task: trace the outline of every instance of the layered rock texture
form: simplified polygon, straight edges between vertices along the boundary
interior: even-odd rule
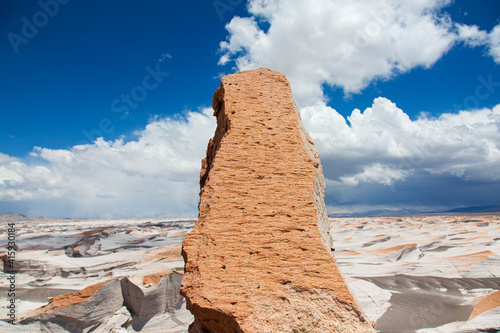
[[[210,140],[201,170],[199,216],[196,226],[184,241],[182,254],[186,263],[181,292],[186,298],[188,308],[196,317],[190,328],[191,332],[370,332],[374,329],[365,319],[342,277],[331,254],[331,240],[324,202],[324,180],[318,152],[303,126],[287,80],[284,75],[264,68],[225,76],[212,99],[218,126],[214,138]]]
[[[154,315],[169,313],[173,314],[182,307],[183,300],[178,292],[183,274],[174,272],[160,273],[147,276],[115,279],[95,284],[73,293],[60,295],[50,299],[49,304],[37,309],[29,316],[19,323],[25,325],[32,323],[37,323],[51,329],[53,331],[64,329],[70,332],[87,331],[108,332],[117,327],[124,327],[129,326],[135,331],[140,331]]]

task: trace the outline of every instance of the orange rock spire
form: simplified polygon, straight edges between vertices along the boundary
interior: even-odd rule
[[[324,180],[318,152],[302,125],[298,109],[294,101],[289,83],[283,74],[265,69],[257,69],[223,77],[213,99],[214,114],[218,124],[214,138],[208,143],[207,156],[202,162],[199,219],[194,229],[184,241],[182,253],[185,261],[185,274],[180,292],[186,297],[188,309],[195,315],[195,321],[189,329],[194,332],[374,332],[351,295],[330,252],[331,243],[324,201]]]

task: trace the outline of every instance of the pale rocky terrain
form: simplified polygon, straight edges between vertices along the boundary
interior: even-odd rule
[[[486,216],[447,216],[399,217],[339,218],[331,220],[331,228],[337,262],[351,289],[367,315],[377,323],[376,328],[383,332],[459,332],[500,332],[500,234],[500,215]]]
[[[0,321],[0,332],[89,332],[186,332],[193,319],[179,294],[180,278],[170,271],[182,273],[184,263],[180,255],[181,242],[194,225],[195,220],[165,219],[126,219],[122,220],[56,220],[16,222],[19,252],[17,258],[21,266],[16,280],[17,318],[16,327]],[[500,215],[483,216],[372,217],[329,219],[337,263],[352,292],[366,315],[377,324],[376,329],[381,332],[495,332],[500,329]],[[111,282],[97,293],[90,288],[83,292],[83,288],[115,279],[128,278],[142,294],[161,296],[146,301],[140,297],[131,298],[136,304],[120,303],[119,290],[130,290]],[[6,273],[0,273],[0,318],[5,321],[8,283]],[[81,291],[79,296],[65,296],[51,301],[61,305],[58,316],[53,315],[48,298]],[[90,325],[83,329],[82,318],[90,312],[95,314]],[[1,242],[1,253],[5,253],[5,242]],[[141,305],[151,313],[140,311]],[[159,277],[167,275],[161,283]],[[78,303],[74,299],[87,301]]]
[[[16,222],[16,244],[19,250],[16,256],[16,306],[17,322],[20,326],[0,323],[0,332],[20,332],[41,332],[185,332],[193,317],[185,308],[184,300],[179,293],[184,264],[181,254],[181,242],[194,225],[195,220],[175,219],[125,219],[121,220],[56,220]],[[6,279],[8,275],[4,272],[0,277],[1,303],[0,317],[6,321],[9,283]],[[5,242],[1,247],[1,254],[6,253]]]

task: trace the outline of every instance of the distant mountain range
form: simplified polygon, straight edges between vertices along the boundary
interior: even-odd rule
[[[431,211],[425,212],[417,210],[406,209],[396,210],[374,210],[357,213],[328,214],[328,217],[353,217],[376,216],[392,216],[425,215],[436,215],[443,214],[441,215],[475,214],[500,213],[500,205],[489,205],[487,206],[478,206],[460,207],[444,211]],[[23,214],[10,213],[0,213],[0,222],[14,222],[40,220],[48,220],[44,217],[30,217]]]
[[[458,214],[470,214],[493,213],[500,213],[500,205],[491,205],[487,206],[478,206],[460,207],[444,211],[430,211],[426,212],[415,210],[408,209],[396,210],[373,210],[364,212],[349,214],[328,214],[329,217],[351,217],[374,216],[393,216],[416,215],[437,215],[441,214],[445,215]]]
[[[346,213],[332,214],[328,214],[328,217],[355,217],[376,216],[395,216],[408,215],[421,214],[421,212],[414,211],[406,209],[402,209],[404,210],[374,210],[356,213]]]
[[[46,220],[46,218],[44,217],[29,217],[23,214],[18,214],[8,212],[10,213],[0,213],[0,222],[18,222],[23,221],[42,220]]]
[[[446,211],[448,213],[475,213],[475,212],[479,213],[496,212],[500,212],[500,205],[491,205],[489,206],[479,206],[461,207]]]

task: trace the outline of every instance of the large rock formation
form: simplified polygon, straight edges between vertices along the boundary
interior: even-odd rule
[[[199,216],[196,226],[183,243],[183,255],[186,265],[180,293],[186,297],[188,309],[195,315],[195,321],[189,329],[193,332],[373,332],[347,287],[332,257],[328,222],[324,204],[324,180],[318,152],[303,126],[287,80],[284,75],[264,68],[225,76],[213,99],[214,114],[218,124],[214,138],[210,140],[201,170]]]

